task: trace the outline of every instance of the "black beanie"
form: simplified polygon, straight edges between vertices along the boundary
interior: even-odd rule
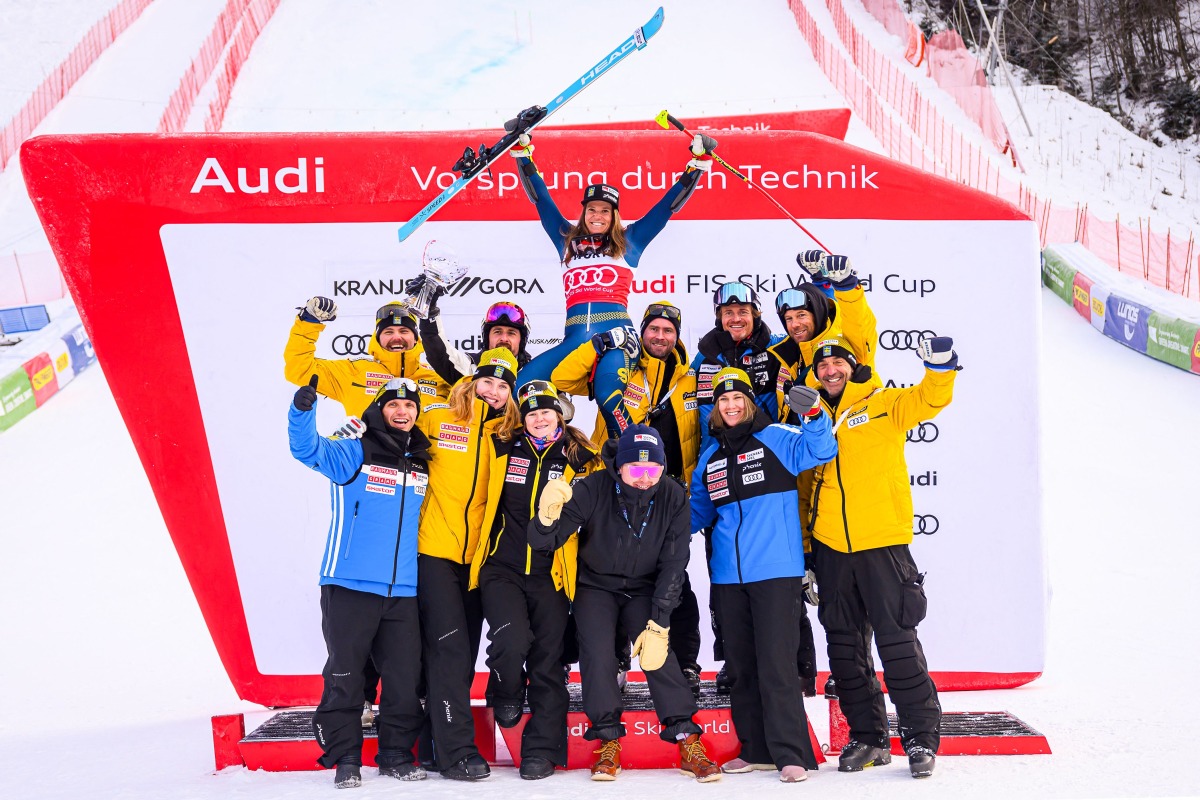
[[[377,343],[379,336],[386,327],[399,326],[410,329],[419,342],[419,333],[417,327],[417,319],[406,307],[400,304],[391,304],[380,309],[377,313],[377,323],[375,331],[375,336]]]
[[[821,289],[810,283],[803,283],[794,289],[804,296],[804,304],[786,304],[782,307],[777,297],[777,313],[781,323],[786,327],[785,316],[787,310],[802,309],[809,311],[814,317],[814,335],[819,335],[824,332],[829,322],[829,302],[827,297]]]
[[[642,423],[628,427],[620,436],[614,461],[614,467],[619,470],[625,463],[642,462],[651,462],[666,466],[667,462],[666,452],[660,434],[654,429]]]

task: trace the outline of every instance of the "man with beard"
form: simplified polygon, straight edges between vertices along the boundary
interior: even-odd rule
[[[913,539],[913,510],[909,474],[904,457],[907,430],[938,415],[951,401],[958,362],[950,337],[921,338],[916,349],[927,371],[919,384],[905,388],[884,388],[873,382],[870,367],[858,364],[847,340],[836,337],[817,341],[809,385],[819,385],[824,408],[833,420],[838,449],[834,460],[816,468],[810,521],[812,548],[821,597],[817,616],[825,629],[830,669],[852,737],[839,757],[839,772],[853,772],[890,762],[888,719],[869,647],[874,637],[889,695],[897,711],[900,738],[914,779],[931,776],[940,739],[940,704],[916,630],[927,610],[923,579],[908,548]]]

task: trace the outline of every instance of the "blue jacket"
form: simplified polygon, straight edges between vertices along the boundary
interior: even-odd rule
[[[749,583],[784,577],[802,577],[805,572],[802,528],[798,513],[797,474],[833,459],[838,449],[827,414],[798,426],[770,423],[772,419],[760,410],[755,419],[731,429],[717,430],[709,445],[702,451],[691,484],[691,531],[712,527],[711,583],[718,584]]]
[[[317,435],[314,411],[303,412],[289,405],[289,439],[293,457],[331,480],[332,517],[322,561],[320,585],[330,584],[384,596],[416,596],[418,520],[428,481],[428,439],[416,428],[407,434],[387,428],[374,403],[362,416],[368,428],[361,440],[326,438]]]
[[[787,338],[783,335],[772,335],[764,322],[760,319],[747,339],[735,344],[729,334],[718,326],[703,336],[698,345],[698,352],[692,363],[697,383],[697,395],[702,451],[712,443],[708,421],[713,409],[712,379],[717,372],[728,366],[736,367],[746,372],[752,383],[755,403],[773,420],[779,419],[776,387],[780,361],[767,350]]]

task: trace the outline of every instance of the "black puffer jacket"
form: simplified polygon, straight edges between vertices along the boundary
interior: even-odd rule
[[[676,482],[664,476],[656,485],[646,490],[638,490],[623,483],[613,465],[617,442],[609,440],[602,453],[605,469],[588,476],[574,486],[572,499],[564,505],[560,518],[552,526],[543,526],[536,515],[530,523],[527,537],[532,547],[550,552],[562,546],[573,531],[579,528],[578,585],[633,595],[652,595],[652,618],[660,626],[669,627],[671,613],[679,603],[683,579],[689,558],[690,512],[686,491]]]

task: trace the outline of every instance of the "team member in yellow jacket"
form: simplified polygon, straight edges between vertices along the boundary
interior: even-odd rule
[[[556,478],[571,483],[602,466],[584,433],[565,424],[556,387],[545,381],[530,381],[519,392],[523,431],[507,441],[496,441],[483,530],[489,532],[476,549],[471,571],[471,587],[478,585],[488,626],[489,702],[501,727],[513,727],[520,721],[527,691],[531,715],[524,727],[520,752],[520,776],[530,780],[551,777],[556,765],[566,767],[568,695],[560,663],[575,584],[577,537],[572,536],[552,554],[531,549],[526,533],[544,488]]]
[[[823,250],[808,250],[797,255],[797,262],[811,277],[811,282],[780,291],[775,302],[777,313],[788,337],[767,349],[781,362],[777,377],[779,422],[798,425],[801,421],[787,404],[787,395],[792,385],[804,383],[811,367],[816,341],[843,335],[858,362],[874,369],[875,343],[877,338],[876,319],[847,256],[826,254]],[[817,671],[815,647],[811,624],[806,614],[802,619],[801,641],[797,662],[805,696],[815,696]],[[797,475],[799,520],[809,519],[814,470],[808,469]],[[808,532],[804,527],[804,549],[807,554],[811,549]]]
[[[505,348],[482,352],[474,375],[455,384],[447,403],[424,406],[418,425],[433,443],[428,487],[419,524],[417,593],[427,671],[427,706],[431,719],[439,769],[445,778],[472,780],[488,777],[490,769],[476,748],[469,696],[483,619],[479,593],[470,589],[470,573],[488,505],[496,443],[512,441],[521,421],[512,393],[517,367],[515,356]]]
[[[870,381],[870,368],[858,364],[845,339],[835,337],[817,342],[813,375],[834,425],[839,452],[833,461],[817,468],[812,505],[812,552],[820,589],[819,620],[825,629],[830,667],[852,737],[839,758],[839,771],[850,772],[890,762],[887,715],[869,649],[873,631],[890,697],[897,710],[900,735],[914,778],[932,774],[940,738],[940,703],[915,629],[927,612],[923,578],[911,556],[913,512],[909,475],[904,455],[907,430],[935,416],[951,402],[958,360],[949,337],[922,338],[917,348],[927,370],[921,382],[909,388],[884,388]]]
[[[336,319],[337,305],[332,299],[317,296],[310,299],[300,311],[290,332],[284,355],[286,380],[297,385],[306,385],[313,374],[319,375],[319,393],[341,403],[347,415],[360,417],[381,387],[393,377],[408,377],[415,381],[424,400],[446,399],[450,388],[429,365],[417,334],[417,320],[402,304],[390,303],[377,310],[375,332],[369,339],[365,355],[356,358],[324,359],[315,357],[317,341],[327,323]]]
[[[680,338],[682,315],[679,308],[664,300],[650,302],[643,314],[640,331],[640,357],[637,365],[628,376],[623,402],[631,424],[648,424],[661,434],[667,454],[666,475],[679,481],[686,487],[690,485],[701,441],[695,376]],[[696,597],[686,572],[680,602],[672,613],[670,644],[693,691],[698,694],[700,681],[699,651],[701,642],[699,629],[700,615]],[[593,342],[582,345],[554,370],[553,379],[561,390],[575,395],[591,394],[588,378],[594,367],[599,349],[623,345],[615,340],[624,336],[623,328],[616,329],[593,336]],[[592,440],[600,449],[608,436],[602,416],[598,414]],[[621,662],[623,669],[629,669],[626,655]]]

